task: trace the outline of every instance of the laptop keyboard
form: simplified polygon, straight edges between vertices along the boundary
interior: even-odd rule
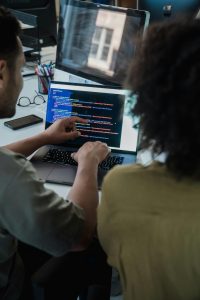
[[[73,152],[65,151],[61,150],[53,148],[54,149],[49,149],[49,150],[42,160],[45,162],[47,162],[65,165],[68,164],[77,166],[77,162],[73,159],[72,160],[71,153]],[[116,155],[112,156],[107,157],[104,161],[103,161],[99,164],[99,168],[103,169],[104,170],[109,170],[116,165],[122,164],[123,162],[124,157]]]
[[[104,170],[109,170],[116,165],[119,165],[123,163],[124,157],[115,155],[116,156],[108,156],[105,160],[100,163],[99,168],[103,169]]]
[[[72,160],[71,154],[72,152],[60,150],[58,149],[49,149],[49,150],[45,156],[43,157],[43,161],[48,162],[60,164],[64,165],[67,164],[73,165],[77,165],[77,163],[73,158]]]

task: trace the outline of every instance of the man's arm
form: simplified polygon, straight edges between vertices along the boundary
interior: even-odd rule
[[[96,178],[97,178],[97,170],[98,164],[109,154],[109,149],[106,144],[99,142],[90,142],[84,144],[73,157],[78,161],[78,167],[77,176],[68,198],[71,201],[66,201],[62,198],[52,191],[45,188],[43,183],[39,180],[31,163],[22,157],[11,154],[10,164],[14,170],[10,175],[9,185],[4,188],[4,196],[2,201],[4,209],[0,211],[1,220],[4,227],[14,236],[21,241],[47,252],[52,255],[58,256],[63,255],[68,251],[76,251],[85,249],[90,241],[96,228],[96,211],[98,203],[98,194]]]
[[[46,143],[42,133],[32,137],[24,139],[20,141],[4,146],[4,148],[8,148],[7,149],[17,153],[19,153],[27,157],[33,153],[35,151],[46,144],[49,144],[47,143]]]
[[[43,132],[39,134],[29,138],[4,146],[6,148],[14,152],[16,152],[22,154],[27,157],[28,156],[41,147],[48,144],[56,144],[65,142],[69,140],[77,138],[80,134],[80,132],[76,130],[75,124],[78,123],[88,123],[86,122],[88,121],[78,117],[73,117],[69,118],[66,118],[57,120],[56,122]]]
[[[88,142],[81,147],[78,152],[73,155],[73,158],[78,161],[78,168],[75,180],[72,188],[67,198],[74,203],[79,205],[84,210],[85,216],[85,226],[83,235],[82,239],[79,244],[74,250],[80,250],[86,247],[92,236],[96,228],[97,216],[98,197],[97,174],[98,164],[107,156],[110,151],[106,144],[99,142]]]

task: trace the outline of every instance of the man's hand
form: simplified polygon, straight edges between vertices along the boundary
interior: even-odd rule
[[[65,142],[68,140],[72,140],[80,136],[81,135],[80,131],[77,131],[76,127],[76,123],[81,123],[86,124],[88,121],[84,119],[77,117],[68,117],[70,118],[66,118],[60,119],[58,120],[42,133],[46,144],[57,144]]]
[[[57,144],[66,142],[68,140],[77,138],[80,134],[81,133],[76,130],[76,123],[82,123],[86,124],[88,121],[84,119],[77,117],[71,117],[69,118],[65,118],[57,120],[56,122],[47,129],[41,133],[32,137],[4,146],[6,148],[12,151],[20,153],[26,156],[30,155],[39,148],[45,145],[50,144]]]
[[[94,165],[98,165],[101,161],[105,159],[106,157],[110,152],[110,148],[106,144],[99,141],[95,141],[97,142],[86,142],[77,152],[72,154],[73,159],[77,161],[79,165],[82,164],[86,163],[85,162],[91,166],[94,164]]]

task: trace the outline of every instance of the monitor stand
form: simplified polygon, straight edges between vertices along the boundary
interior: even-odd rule
[[[69,74],[69,82],[76,83],[86,84],[88,80],[84,78],[71,74]]]
[[[98,83],[97,82],[86,79],[82,77],[77,76],[61,70],[55,68],[54,79],[55,81],[66,82],[76,83],[85,84],[89,84],[102,85]]]

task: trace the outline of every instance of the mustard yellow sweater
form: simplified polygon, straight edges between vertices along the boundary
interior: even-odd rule
[[[154,163],[147,168],[140,165],[133,165],[114,168],[105,178],[102,190],[102,197],[98,212],[98,232],[100,241],[108,256],[108,262],[119,270],[123,290],[124,300],[187,300],[200,299],[200,182],[189,179],[177,180],[167,171],[165,165],[158,163]]]

